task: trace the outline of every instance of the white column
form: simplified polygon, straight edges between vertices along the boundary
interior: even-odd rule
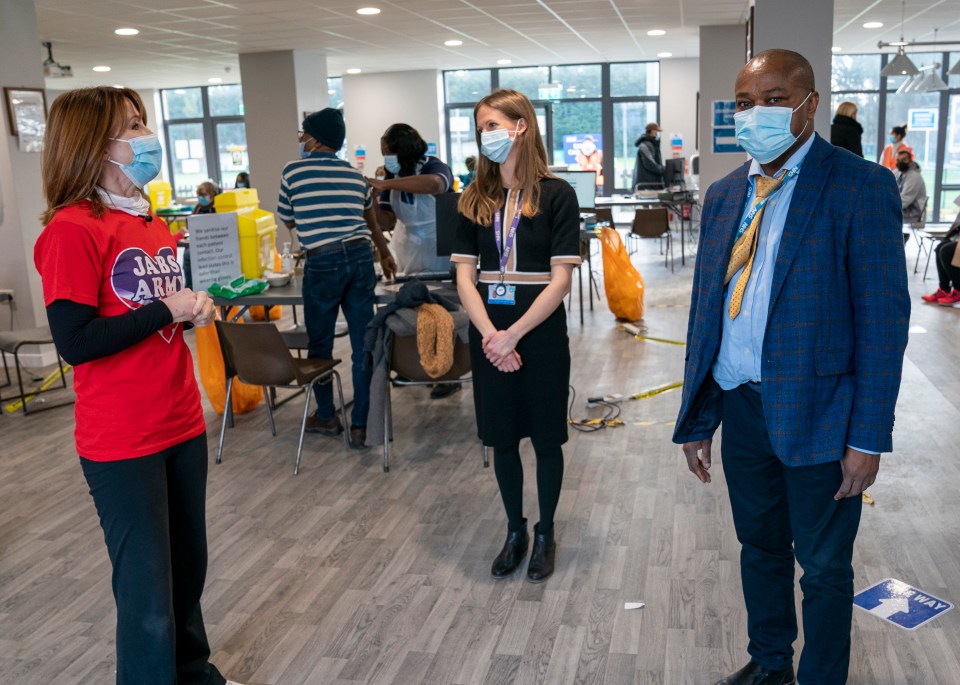
[[[21,329],[46,324],[40,280],[34,267],[33,248],[42,227],[38,217],[45,208],[40,172],[41,154],[37,152],[20,152],[17,137],[11,135],[6,107],[4,103],[0,108],[0,224],[0,288],[13,289],[15,298],[15,327]],[[0,5],[0,86],[44,89],[44,80],[40,43],[33,0],[1,0]],[[7,305],[1,304],[0,316],[6,317],[7,313],[2,311]]]
[[[832,117],[830,97],[831,87],[834,0],[805,0],[801,3],[794,0],[756,0],[755,13],[755,31],[754,46],[755,54],[767,49],[778,48],[792,50],[801,54],[808,59],[813,67],[816,86],[821,98],[815,121],[816,131],[828,141]]]
[[[702,198],[710,184],[723,177],[746,159],[745,153],[713,153],[713,103],[717,100],[733,100],[735,93],[735,80],[745,61],[746,47],[744,25],[700,26],[700,49],[699,72],[700,94],[699,120],[700,156],[700,192]]]
[[[241,54],[239,62],[244,99],[245,123],[252,186],[257,189],[261,208],[268,211],[276,211],[281,172],[286,162],[298,158],[298,144],[296,133],[302,122],[304,113],[325,108],[329,101],[327,89],[327,74],[325,57],[320,53],[296,51],[277,51]],[[285,230],[282,226],[277,240],[282,243]]]

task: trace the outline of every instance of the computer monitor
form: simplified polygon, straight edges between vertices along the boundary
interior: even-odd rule
[[[436,205],[437,256],[451,256],[455,236],[459,220],[459,215],[457,209],[460,193],[450,192],[435,195]]]
[[[684,184],[684,170],[685,158],[670,158],[664,161],[664,183],[667,188],[672,186]]]
[[[596,172],[592,170],[586,171],[564,171],[552,172],[553,175],[566,181],[573,187],[577,195],[580,210],[593,210],[596,205],[595,199],[596,195]]]

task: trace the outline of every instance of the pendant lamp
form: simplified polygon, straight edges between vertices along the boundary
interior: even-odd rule
[[[898,49],[897,55],[881,70],[880,75],[885,77],[909,75],[914,76],[921,73],[915,64],[906,56],[904,46],[901,45]]]

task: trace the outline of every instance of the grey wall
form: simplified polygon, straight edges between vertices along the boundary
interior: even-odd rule
[[[696,95],[699,88],[699,60],[695,58],[687,59],[665,59],[661,61],[660,74],[660,103],[661,119],[660,124],[663,129],[661,144],[662,154],[666,158],[671,156],[670,139],[672,134],[681,133],[683,140],[682,156],[688,159],[697,152],[696,141]]]
[[[18,139],[10,134],[5,104],[0,113],[0,205],[3,211],[0,220],[0,288],[12,288],[15,292],[15,328],[29,328],[46,323],[40,280],[33,265],[33,247],[41,230],[39,215],[45,207],[40,174],[40,154],[19,152]],[[0,4],[0,85],[10,87],[45,88],[35,12],[33,0],[3,0]],[[0,319],[6,329],[6,305],[0,305]]]
[[[349,157],[350,163],[355,163],[356,144],[363,144],[367,152],[365,174],[371,175],[382,162],[379,140],[391,123],[406,123],[415,128],[427,142],[436,142],[442,159],[445,145],[441,127],[443,104],[441,99],[440,76],[438,70],[419,70],[413,71],[352,75],[343,76],[343,93]]]
[[[699,131],[700,135],[700,177],[701,199],[711,183],[721,178],[745,160],[747,155],[741,153],[713,154],[712,149],[712,133],[711,122],[712,104],[714,100],[729,100],[734,98],[735,79],[745,62],[745,30],[743,25],[723,25],[719,26],[701,26],[700,31],[700,54],[699,67],[700,99]]]
[[[756,53],[766,49],[778,48],[793,50],[805,56],[813,67],[817,88],[821,96],[821,102],[815,118],[816,131],[828,141],[830,124],[832,118],[830,101],[833,34],[834,0],[806,0],[801,3],[794,0],[757,0],[755,10],[755,31],[754,48]]]

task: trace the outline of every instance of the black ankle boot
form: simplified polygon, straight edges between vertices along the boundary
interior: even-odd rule
[[[492,564],[491,573],[496,578],[504,578],[513,573],[524,559],[529,545],[529,537],[525,518],[523,527],[516,531],[509,531],[504,546]]]
[[[539,532],[539,523],[534,526],[534,542],[527,573],[528,580],[533,583],[539,583],[547,579],[554,571],[556,547],[553,528],[545,533]]]

